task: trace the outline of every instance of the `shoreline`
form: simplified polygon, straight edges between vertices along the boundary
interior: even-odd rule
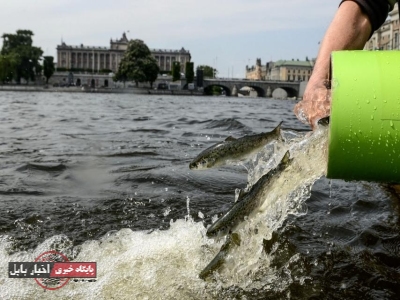
[[[205,93],[197,91],[181,90],[156,90],[148,88],[86,88],[82,89],[82,87],[64,87],[42,86],[35,86],[31,85],[26,86],[22,85],[0,85],[0,92],[3,91],[34,92],[58,92],[65,93],[63,92],[72,93],[104,93],[123,94],[160,95],[184,95],[203,96]]]

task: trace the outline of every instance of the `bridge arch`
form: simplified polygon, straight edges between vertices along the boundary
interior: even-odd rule
[[[205,94],[209,95],[213,95],[213,88],[216,87],[221,88],[226,96],[231,96],[231,89],[228,87],[224,85],[219,84],[215,83],[217,84],[208,84],[208,85],[204,87],[204,90]]]
[[[287,97],[290,98],[294,97],[298,97],[298,91],[295,89],[291,87],[279,86],[278,86],[272,90],[272,93],[277,89],[279,88],[284,90],[287,94]]]
[[[266,97],[267,95],[266,96],[266,91],[262,87],[255,85],[250,84],[248,85],[242,84],[238,89],[240,90],[245,87],[248,87],[254,89],[257,93],[257,97]]]
[[[274,80],[267,80],[263,81],[259,80],[239,79],[210,78],[206,78],[203,82],[205,90],[209,86],[213,85],[222,87],[225,91],[227,95],[232,95],[232,92],[235,88],[239,90],[244,87],[250,87],[257,91],[258,97],[271,97],[272,92],[277,88],[281,88],[285,90],[287,94],[287,97],[298,97],[300,93],[300,87],[301,83],[300,81],[294,82],[290,82]]]

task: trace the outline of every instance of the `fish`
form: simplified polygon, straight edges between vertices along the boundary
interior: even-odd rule
[[[267,197],[268,191],[268,186],[274,176],[279,176],[279,174],[289,166],[293,159],[290,155],[289,151],[287,151],[278,165],[260,178],[250,189],[250,190],[239,195],[238,199],[228,211],[227,213],[220,218],[207,229],[206,236],[211,237],[228,233],[232,230],[249,215],[253,211],[260,206],[261,202]]]
[[[189,169],[196,170],[208,169],[226,164],[230,160],[240,160],[251,154],[257,153],[260,149],[269,143],[276,140],[283,140],[281,133],[281,122],[275,129],[269,132],[252,135],[247,135],[237,139],[231,136],[230,136],[223,141],[216,144],[204,150],[195,158],[192,161],[189,165]]]
[[[199,275],[200,278],[204,280],[217,270],[222,267],[226,260],[225,259],[227,255],[227,254],[230,250],[231,249],[236,246],[240,246],[241,242],[239,234],[235,233],[231,233],[227,238],[225,242],[220,249],[219,253],[215,256],[213,260],[205,267]]]

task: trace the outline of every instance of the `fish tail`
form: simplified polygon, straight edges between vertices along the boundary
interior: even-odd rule
[[[218,269],[222,267],[226,260],[226,257],[228,252],[231,247],[236,246],[240,246],[241,242],[240,235],[237,233],[232,233],[232,234],[228,236],[226,241],[225,242],[222,246],[219,253],[215,256],[213,260],[207,265],[199,275],[200,278],[204,280],[215,272],[219,270]]]

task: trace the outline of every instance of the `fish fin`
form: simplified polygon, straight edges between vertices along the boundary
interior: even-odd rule
[[[224,140],[227,141],[234,141],[237,139],[231,136],[229,136]]]
[[[286,165],[290,163],[293,159],[290,159],[290,154],[289,149],[285,154],[281,161],[281,164]]]
[[[283,122],[282,120],[278,125],[272,132],[276,134],[278,136],[278,140],[283,141],[283,138],[281,132],[281,126]]]
[[[233,243],[238,246],[240,246],[241,242],[241,239],[239,234],[234,232],[234,233],[231,234],[230,238]]]
[[[235,201],[235,203],[238,202],[240,202],[247,193],[245,190],[246,189],[236,189],[235,192],[237,197]]]

